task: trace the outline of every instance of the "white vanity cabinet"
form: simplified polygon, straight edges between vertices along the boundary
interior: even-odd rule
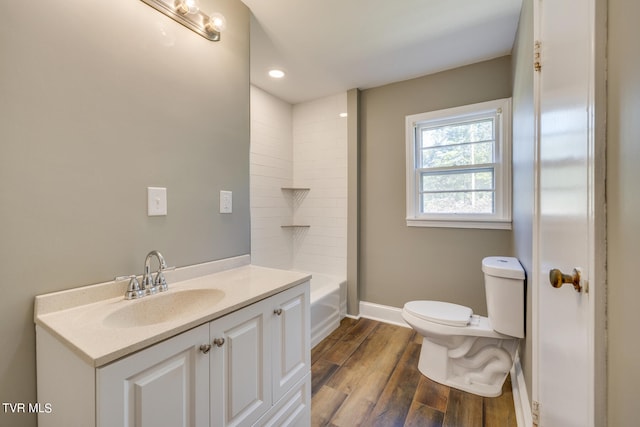
[[[209,325],[205,324],[103,367],[96,369],[96,423],[98,427],[207,426],[209,406],[209,356],[200,350],[200,345],[208,345],[209,337]]]
[[[272,403],[270,362],[272,342],[270,328],[274,296],[210,323],[210,337],[213,345],[211,350],[209,378],[211,390],[210,411],[211,426],[251,426],[270,408]]]
[[[311,363],[310,358],[310,313],[308,289],[303,293],[297,287],[283,292],[273,297],[273,305],[272,339],[272,366],[273,402],[280,400],[286,392],[294,387],[310,370]]]
[[[271,328],[272,351],[271,378],[273,407],[258,421],[257,426],[282,427],[308,427],[310,423],[311,394],[310,351],[310,315],[308,288],[303,292],[293,288],[274,296],[273,301],[273,312]]]
[[[288,289],[103,366],[94,369],[95,381],[87,384],[89,377],[84,367],[83,393],[88,401],[92,400],[86,393],[94,393],[95,399],[94,415],[96,427],[149,427],[286,426],[308,426],[310,422],[310,367],[309,284],[307,282]],[[83,426],[87,420],[93,418],[86,407],[77,413],[74,409],[58,407],[57,416],[64,416],[65,425],[75,425],[76,415],[82,414]],[[39,421],[43,426],[58,425],[62,418],[41,416]],[[73,384],[56,384],[61,393],[67,388],[77,389]]]
[[[306,380],[310,388],[310,360],[309,295],[308,284],[287,290],[246,308],[210,323],[210,337],[212,341],[210,378],[211,390],[211,426],[254,426],[259,418],[273,407],[278,407],[278,403],[288,391]],[[306,415],[306,423],[300,425],[309,425],[310,393],[306,400],[300,399],[296,409]],[[262,419],[257,425],[263,425]]]

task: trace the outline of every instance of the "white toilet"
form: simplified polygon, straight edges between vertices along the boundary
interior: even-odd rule
[[[488,257],[482,260],[482,268],[484,275],[488,317],[474,315],[470,308],[452,303],[433,301],[413,301],[406,303],[402,311],[403,319],[423,337],[423,342],[418,367],[423,374],[434,381],[481,396],[494,397],[501,394],[504,381],[512,366],[520,339],[524,337],[524,271],[517,258],[505,257]]]

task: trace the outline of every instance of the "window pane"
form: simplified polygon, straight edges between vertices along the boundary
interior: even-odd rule
[[[493,170],[486,170],[465,171],[458,171],[438,173],[422,173],[422,192],[433,192],[471,190],[494,190]]]
[[[494,213],[494,191],[469,191],[466,192],[423,193],[422,197],[422,209],[423,213],[434,214],[490,214]]]
[[[459,145],[437,146],[422,149],[422,168],[457,166],[493,163],[494,159],[493,149],[494,141]]]
[[[461,123],[443,126],[422,129],[422,148],[428,147],[461,144],[473,142],[488,141],[494,140],[494,119],[484,119],[473,122]]]
[[[408,226],[455,226],[460,223],[470,227],[488,228],[508,228],[511,214],[510,197],[511,186],[501,184],[511,182],[509,125],[511,121],[510,100],[505,99],[406,116],[406,193]]]

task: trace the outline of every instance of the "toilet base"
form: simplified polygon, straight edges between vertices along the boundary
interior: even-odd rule
[[[512,366],[519,339],[501,339],[481,337],[467,337],[453,349],[424,338],[418,364],[419,371],[428,378],[439,383],[474,394],[486,397],[496,397],[501,395],[504,382]]]

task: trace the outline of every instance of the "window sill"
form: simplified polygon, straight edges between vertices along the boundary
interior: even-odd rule
[[[511,230],[512,228],[512,222],[509,220],[460,220],[441,220],[423,219],[407,218],[406,223],[408,227],[425,227],[448,228],[480,229]]]

